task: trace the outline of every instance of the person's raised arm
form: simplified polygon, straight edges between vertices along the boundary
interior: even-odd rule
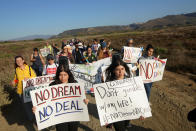
[[[44,67],[45,65],[45,63],[43,58],[41,54],[40,53],[40,58],[43,65]]]

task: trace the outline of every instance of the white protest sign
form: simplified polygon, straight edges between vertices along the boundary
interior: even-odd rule
[[[43,57],[46,57],[49,53],[50,55],[50,48],[44,48],[40,49],[40,51]]]
[[[119,121],[127,120],[136,119],[140,118],[140,116],[146,117],[150,117],[152,116],[150,107],[147,98],[143,83],[141,77],[131,77],[133,78],[128,78],[126,79],[113,81],[100,84],[93,85],[94,89],[97,108],[101,125],[102,126],[106,124],[113,123]]]
[[[100,60],[88,65],[82,64],[70,64],[69,67],[71,71],[79,72],[90,75],[91,76],[95,76],[97,73],[99,68],[104,65],[109,65],[111,64],[111,60],[110,58],[107,58]]]
[[[30,91],[41,88],[45,88],[46,87],[54,80],[51,79],[55,76],[53,75],[48,75],[44,76],[36,77],[26,80],[28,81],[23,80],[23,95],[24,103],[31,102]]]
[[[44,88],[36,90],[30,92],[31,94],[32,102],[36,109],[35,115],[37,123],[38,129],[39,130],[46,128],[50,126],[55,125],[60,123],[76,121],[89,121],[89,117],[87,107],[83,100],[86,99],[84,88],[82,83],[70,83],[68,84],[62,84],[51,86]]]
[[[141,57],[142,53],[142,48],[128,47],[124,46],[124,54],[123,61],[125,61],[127,63],[137,63],[138,59]]]
[[[145,59],[141,59],[140,62],[139,75],[141,76],[144,83],[148,83],[162,80],[165,67],[167,59],[163,59],[158,61],[159,60],[149,59],[151,60]]]

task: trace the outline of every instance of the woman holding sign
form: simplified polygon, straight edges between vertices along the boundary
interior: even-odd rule
[[[69,66],[62,64],[57,68],[57,70],[55,80],[55,81],[50,84],[50,86],[54,85],[63,84],[71,83],[75,83],[77,82],[74,78],[74,77],[69,68]],[[76,131],[78,130],[79,122],[67,122],[65,123],[61,123],[56,125],[56,131]],[[88,101],[88,99],[84,99],[84,103],[87,104],[88,104],[89,99]],[[37,108],[33,107],[33,111],[35,114],[36,109]]]
[[[138,60],[145,59],[155,59],[154,55],[153,57],[154,47],[150,44],[148,44],[146,48],[146,53]],[[152,85],[152,82],[148,83],[145,83],[144,85],[146,92],[148,100],[150,99],[150,93]]]
[[[12,80],[12,85],[15,87],[17,87],[17,93],[21,103],[24,109],[26,114],[29,121],[32,121],[33,119],[33,114],[31,110],[32,106],[32,103],[24,103],[23,96],[23,88],[22,81],[25,80],[29,79],[30,78],[36,77],[36,75],[34,71],[31,67],[27,65],[22,56],[16,56],[15,59],[15,74],[13,82]]]
[[[112,59],[112,63],[111,64],[106,70],[106,82],[111,81],[118,80],[127,79],[125,78],[130,78],[131,76],[131,74],[129,68],[126,63],[122,61],[119,55],[113,55]],[[113,125],[116,131],[125,131],[128,124],[129,124],[129,120],[125,120],[123,121],[115,122],[115,123],[107,125],[107,128],[111,128],[112,126]],[[140,119],[144,119],[145,118],[141,116]]]

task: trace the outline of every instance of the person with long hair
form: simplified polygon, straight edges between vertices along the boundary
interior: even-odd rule
[[[130,72],[129,68],[126,63],[121,60],[121,56],[119,55],[113,55],[112,58],[112,62],[110,66],[106,69],[106,82],[110,81],[119,80],[120,80],[132,77]],[[129,120],[123,120],[125,121],[121,121],[110,124],[105,127],[110,128],[112,128],[112,124],[113,125],[116,131],[125,131],[129,123]],[[144,119],[145,118],[141,116],[140,119]]]
[[[62,64],[57,68],[56,76],[54,82],[50,83],[50,86],[54,85],[63,84],[71,83],[75,83],[77,82],[74,78],[74,77],[69,68],[69,66]],[[78,130],[79,122],[75,121],[77,122],[69,122],[61,123],[56,125],[56,131],[76,131]],[[89,100],[87,99],[85,99],[83,100],[85,104],[88,104]],[[33,112],[37,111],[36,110],[35,106],[34,108],[33,106]]]
[[[143,59],[150,59],[148,60],[152,59],[155,59],[154,55],[153,57],[154,47],[150,44],[148,44],[146,48],[145,52],[143,56],[139,58],[139,61]],[[151,89],[152,86],[152,82],[148,83],[145,83],[144,85],[146,92],[148,100],[149,102]]]
[[[11,83],[12,85],[14,85],[12,86],[17,88],[17,94],[22,106],[23,107],[26,114],[27,118],[29,121],[33,121],[33,118],[34,116],[31,110],[32,106],[32,102],[24,103],[23,96],[23,86],[22,81],[24,80],[28,80],[30,78],[36,77],[36,75],[34,71],[31,67],[27,65],[23,57],[21,56],[16,56],[15,59],[15,74],[14,79]]]
[[[84,54],[84,59],[85,57],[86,63],[85,61],[86,64],[95,62],[96,61],[97,61],[96,55],[92,52],[92,47],[91,46],[87,46],[87,50]]]

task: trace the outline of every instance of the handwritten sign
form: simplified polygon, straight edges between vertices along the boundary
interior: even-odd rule
[[[113,123],[119,121],[127,120],[136,119],[140,118],[140,116],[146,117],[150,117],[152,116],[150,107],[147,98],[143,83],[141,77],[131,77],[133,78],[129,78],[121,80],[112,81],[100,84],[97,84],[93,86],[94,88],[96,103],[100,120],[101,126],[105,125],[107,123]]]
[[[47,88],[43,88],[29,92],[31,93],[32,102],[34,107],[35,105],[36,109],[36,110],[35,114],[38,127],[38,130],[44,129],[44,128],[61,123],[67,122],[78,121],[89,121],[89,117],[87,107],[83,100],[87,97],[85,95],[84,86],[80,83],[71,83],[67,84],[62,84],[51,86]]]
[[[123,61],[125,61],[127,63],[137,63],[138,59],[141,57],[142,53],[142,48],[128,47],[124,46],[124,54]]]
[[[40,88],[44,88],[48,86],[53,80],[51,79],[55,76],[53,75],[48,75],[46,76],[42,76],[29,79],[26,81],[23,80],[23,95],[24,103],[31,102],[30,91],[35,90]]]
[[[50,48],[43,48],[41,49],[40,50],[41,54],[44,58],[45,57],[49,54],[50,54]]]
[[[78,72],[76,72],[72,71],[72,73],[74,76],[75,80],[79,83],[83,83],[84,84],[84,88],[87,94],[88,93],[94,93],[91,91],[93,91],[92,87],[93,89],[93,85],[96,81],[95,76],[92,76]]]
[[[150,59],[152,60],[142,59],[140,61],[139,75],[141,76],[144,83],[148,83],[162,80],[165,67],[167,59],[165,59],[159,60],[161,61]]]

